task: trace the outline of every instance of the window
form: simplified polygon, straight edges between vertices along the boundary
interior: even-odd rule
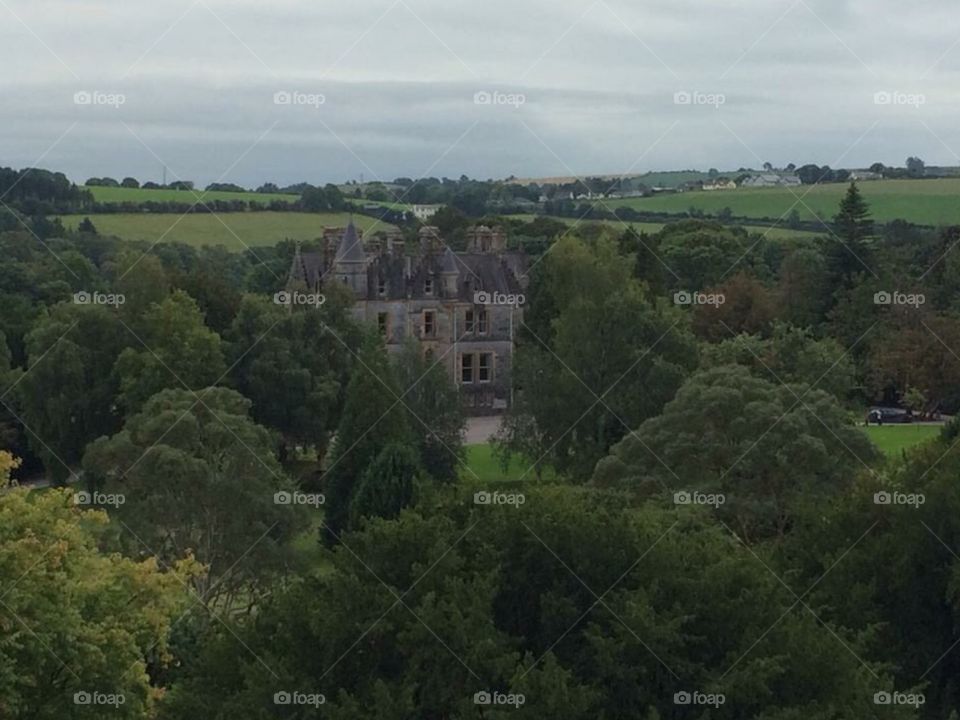
[[[424,294],[428,296],[433,294],[433,279],[428,277],[424,281]]]
[[[387,293],[387,287],[385,278],[381,277],[378,283],[378,295],[381,297],[385,297]]]
[[[378,328],[381,335],[385,337],[389,335],[389,317],[388,313],[384,312],[380,312],[378,315]]]
[[[480,353],[478,356],[479,360],[478,367],[478,381],[481,383],[487,383],[491,381],[492,377],[493,357],[492,353]]]
[[[488,314],[486,310],[480,310],[477,314],[476,330],[478,334],[486,334],[488,327]]]
[[[461,357],[461,383],[466,384],[473,384],[473,370],[474,372],[473,362],[474,356],[471,354],[463,354]]]
[[[465,320],[464,333],[471,333],[475,331],[475,315],[473,310],[467,310],[465,314]]]
[[[435,312],[431,310],[423,311],[423,335],[426,337],[433,337],[436,331],[435,316]]]

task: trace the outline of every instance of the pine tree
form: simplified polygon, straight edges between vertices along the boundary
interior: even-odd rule
[[[364,471],[380,455],[384,448],[393,443],[411,444],[412,437],[405,415],[404,405],[397,399],[402,397],[402,391],[398,390],[386,351],[378,335],[370,333],[362,344],[347,387],[344,410],[338,429],[329,467],[322,479],[326,497],[326,510],[324,540],[329,544],[337,542],[341,533],[348,527],[351,504]]]
[[[858,274],[870,271],[870,264],[874,234],[874,226],[867,203],[863,198],[855,182],[852,182],[840,204],[839,212],[834,218],[834,235],[829,240],[825,249],[829,274],[837,285],[850,286],[854,277]]]
[[[356,489],[350,509],[351,528],[357,527],[361,518],[368,517],[379,517],[389,519],[395,519],[403,508],[413,503],[417,478],[421,471],[417,452],[412,447],[396,444],[392,444],[387,446],[365,470]]]

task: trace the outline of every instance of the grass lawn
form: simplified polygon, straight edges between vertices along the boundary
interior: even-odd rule
[[[827,222],[835,215],[840,201],[847,189],[847,182],[792,188],[748,188],[707,192],[697,191],[640,198],[605,200],[604,204],[612,208],[623,206],[646,211],[683,212],[692,207],[714,214],[728,206],[737,216],[778,218],[787,213],[799,197],[803,197],[803,204],[796,204],[796,208],[802,220],[816,220],[815,214]],[[960,223],[960,179],[949,178],[932,180],[890,180],[858,183],[859,187],[869,205],[874,219],[880,222],[902,219],[920,224],[935,225]]]
[[[899,456],[902,450],[915,446],[939,435],[942,426],[936,425],[916,425],[907,424],[901,425],[867,426],[865,431],[877,447],[888,456]]]
[[[242,251],[245,247],[272,246],[284,239],[313,239],[321,236],[325,227],[345,227],[351,216],[347,213],[263,212],[203,214],[154,214],[142,213],[89,215],[100,235],[112,235],[129,240],[142,240],[154,243],[161,238],[165,241],[179,242],[195,246],[223,245],[232,250]],[[393,226],[364,215],[353,215],[354,223],[366,232],[391,229]],[[86,215],[69,215],[60,217],[66,227],[74,228]]]
[[[501,468],[499,461],[493,456],[492,447],[488,444],[479,444],[466,446],[466,464],[473,473],[461,466],[461,478],[468,483],[484,482],[482,483],[492,483],[527,482],[536,480],[536,472],[530,468],[533,462],[527,462],[516,457],[512,458],[509,468],[505,471]],[[544,469],[543,477],[552,477],[552,472],[548,469]]]
[[[283,200],[291,202],[298,200],[300,195],[288,194],[267,194],[247,192],[212,191],[196,190],[192,192],[184,190],[128,188],[119,188],[95,186],[91,187],[83,186],[90,191],[97,202],[133,202],[138,203],[150,201],[164,202],[171,201],[183,202],[192,204],[198,200],[240,200],[262,204],[267,204],[274,200]]]

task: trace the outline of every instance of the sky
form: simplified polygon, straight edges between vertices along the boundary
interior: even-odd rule
[[[949,0],[582,0],[255,0],[0,0],[0,166],[56,168],[78,182],[95,175],[146,180],[176,179],[256,185],[469,175],[477,178],[581,176],[667,170],[825,164],[835,167],[866,167],[876,161],[899,166],[912,154],[932,165],[960,165],[960,14]]]

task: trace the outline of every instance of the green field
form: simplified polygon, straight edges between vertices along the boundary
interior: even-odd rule
[[[142,240],[154,243],[161,239],[166,242],[179,242],[194,246],[223,245],[232,250],[243,251],[245,247],[272,246],[285,239],[310,240],[321,236],[325,227],[345,227],[351,216],[346,213],[263,212],[254,212],[180,215],[176,214],[152,214],[140,213],[93,215],[89,217],[101,235],[111,235],[129,240]],[[394,227],[367,216],[353,215],[354,223],[366,232],[390,229]],[[66,227],[74,228],[86,215],[69,215],[60,217]]]
[[[899,456],[901,451],[929,440],[939,435],[942,427],[938,425],[916,425],[907,424],[901,425],[867,426],[865,431],[877,447],[888,456]]]
[[[765,234],[769,239],[783,239],[798,238],[807,239],[816,237],[816,233],[791,229],[784,227],[772,227],[760,225],[743,225],[744,229],[751,233]],[[664,223],[628,222],[623,222],[616,220],[590,221],[579,221],[578,226],[598,222],[623,229],[624,225],[629,226],[640,232],[654,233],[658,232],[664,227]],[[503,216],[510,219],[528,222],[541,217],[548,217],[570,225],[578,222],[575,218],[536,215],[532,214],[518,214]]]
[[[803,197],[803,204],[797,203],[796,208],[801,220],[816,220],[815,214],[827,222],[836,214],[839,203],[848,186],[845,182],[821,185],[792,188],[749,188],[708,192],[696,191],[674,194],[663,194],[647,198],[615,199],[603,201],[603,205],[611,208],[629,207],[639,211],[682,213],[692,207],[714,215],[728,206],[736,216],[777,219],[790,212],[798,197]],[[890,180],[858,183],[862,193],[869,204],[874,219],[880,222],[902,219],[919,224],[932,225],[960,224],[960,178],[929,180]]]
[[[282,200],[292,202],[299,199],[299,195],[287,194],[265,194],[249,192],[206,191],[198,190],[192,192],[184,190],[100,187],[102,186],[85,187],[84,189],[89,190],[97,202],[127,202],[140,203],[150,201],[165,202],[170,201],[190,203],[213,200],[240,200],[262,204],[267,204],[274,200]]]

